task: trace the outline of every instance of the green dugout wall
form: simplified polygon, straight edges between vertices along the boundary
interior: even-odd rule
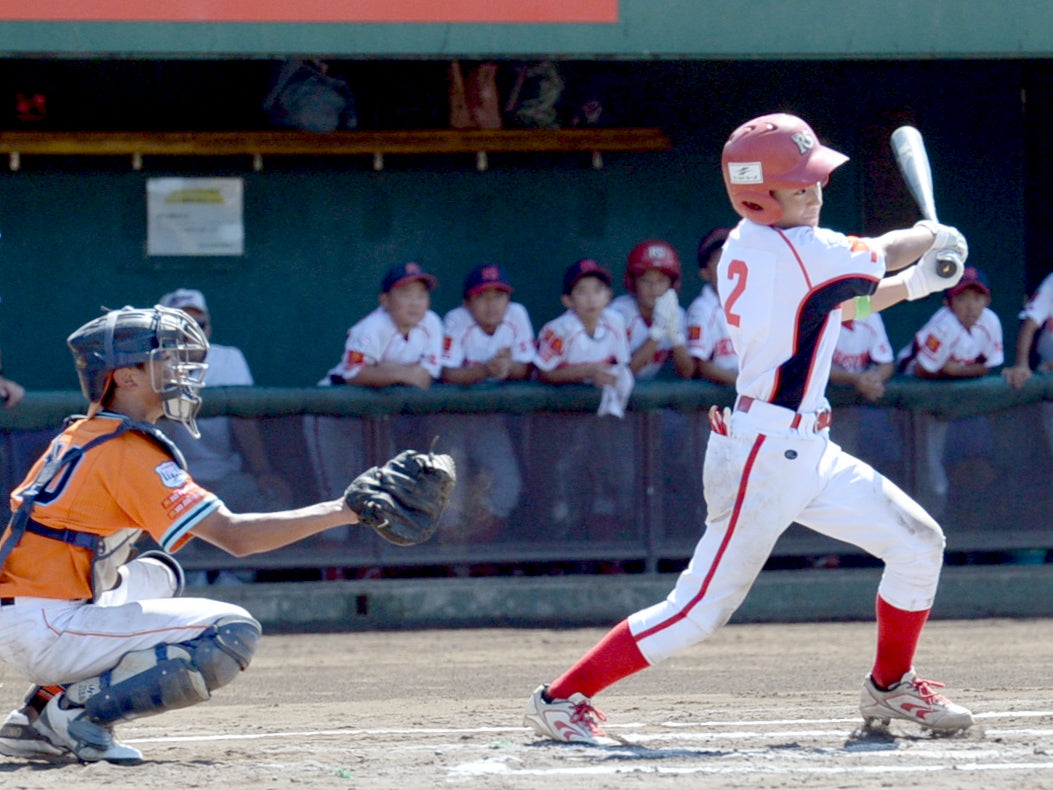
[[[823,224],[849,232],[878,232],[915,217],[889,170],[886,132],[906,118],[924,130],[932,156],[941,217],[961,227],[971,240],[972,260],[992,274],[997,309],[1012,345],[1020,302],[1050,266],[1044,246],[1034,241],[1046,222],[1038,197],[1050,180],[1045,138],[1051,120],[1049,42],[1053,40],[1053,12],[1046,2],[708,2],[620,0],[613,23],[535,24],[0,21],[0,97],[40,86],[49,94],[49,123],[56,129],[261,129],[259,109],[274,58],[295,52],[324,56],[346,72],[358,97],[362,126],[394,126],[400,99],[417,108],[414,125],[442,125],[445,119],[445,63],[452,58],[497,58],[505,69],[526,58],[557,57],[568,81],[567,96],[598,80],[613,123],[662,127],[673,148],[663,153],[609,154],[598,171],[584,154],[494,154],[485,173],[466,155],[390,157],[378,173],[366,157],[268,158],[259,172],[243,159],[148,158],[138,172],[118,157],[25,157],[19,171],[0,171],[0,332],[6,372],[32,389],[68,389],[77,386],[64,345],[66,334],[102,307],[149,303],[169,289],[187,284],[206,291],[216,323],[214,341],[242,346],[261,385],[310,387],[338,359],[347,327],[375,305],[378,278],[387,265],[415,258],[441,277],[433,305],[440,313],[458,303],[460,278],[472,265],[489,259],[507,265],[537,326],[559,313],[559,272],[580,256],[598,257],[620,276],[626,251],[644,237],[664,237],[679,249],[687,270],[682,301],[686,305],[701,286],[693,266],[697,239],[712,226],[733,222],[717,169],[726,133],[747,117],[775,109],[808,117],[825,141],[852,156],[828,189]],[[145,255],[146,180],[164,175],[241,177],[244,182],[246,253],[236,258],[158,258]],[[886,316],[894,344],[902,344],[939,303],[936,298],[898,308]],[[0,117],[4,129],[22,128],[5,106]],[[12,10],[0,2],[0,19],[12,19]]]

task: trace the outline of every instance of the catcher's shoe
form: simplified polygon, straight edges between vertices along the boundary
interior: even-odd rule
[[[66,707],[65,694],[56,696],[48,703],[32,727],[53,746],[65,748],[82,762],[106,762],[131,765],[142,762],[142,754],[137,749],[123,744],[115,739],[112,728],[90,720],[84,708],[74,706]]]
[[[579,693],[575,693],[568,699],[551,699],[546,698],[547,686],[543,685],[537,688],[528,701],[524,718],[524,724],[531,727],[539,734],[557,741],[593,745],[613,745],[621,742],[607,735],[599,723],[607,719],[603,713],[592,706],[590,699]]]
[[[866,725],[870,726],[878,721],[887,726],[892,718],[911,721],[933,730],[946,731],[964,730],[974,723],[971,712],[964,707],[951,702],[934,690],[945,685],[934,681],[919,679],[911,669],[899,681],[886,691],[878,689],[871,676],[867,675],[862,691],[860,709]]]
[[[0,754],[20,759],[54,761],[64,759],[75,760],[74,755],[70,750],[52,743],[35,729],[30,722],[28,706],[11,712],[0,727]]]

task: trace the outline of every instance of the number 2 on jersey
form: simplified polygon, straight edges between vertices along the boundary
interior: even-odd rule
[[[726,318],[728,325],[738,327],[740,326],[740,315],[734,311],[734,305],[741,296],[746,286],[748,271],[747,265],[744,260],[734,259],[729,263],[727,277],[735,283],[731,292],[724,306]]]

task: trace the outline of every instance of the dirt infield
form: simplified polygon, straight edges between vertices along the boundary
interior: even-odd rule
[[[948,695],[973,709],[978,723],[967,735],[934,738],[909,725],[893,725],[890,733],[859,733],[858,692],[872,657],[873,625],[862,623],[728,626],[709,642],[622,682],[598,697],[611,730],[633,745],[589,748],[537,741],[521,724],[522,705],[537,683],[552,679],[602,634],[602,630],[462,630],[266,636],[252,668],[207,704],[121,725],[119,735],[142,750],[147,762],[139,766],[25,764],[0,757],[0,785],[7,790],[96,787],[172,790],[176,788],[332,788],[417,790],[421,788],[568,788],[679,787],[702,788],[1053,788],[1053,621],[1039,620],[934,621],[928,628],[917,659],[921,674],[946,682]],[[5,711],[19,703],[26,684],[0,664],[0,703]]]

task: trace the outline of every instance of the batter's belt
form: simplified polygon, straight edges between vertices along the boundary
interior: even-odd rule
[[[761,433],[791,430],[799,430],[807,432],[819,432],[829,427],[832,421],[832,414],[829,408],[809,413],[801,413],[747,396],[739,396],[736,401],[735,411],[747,414],[755,421],[755,426]]]

